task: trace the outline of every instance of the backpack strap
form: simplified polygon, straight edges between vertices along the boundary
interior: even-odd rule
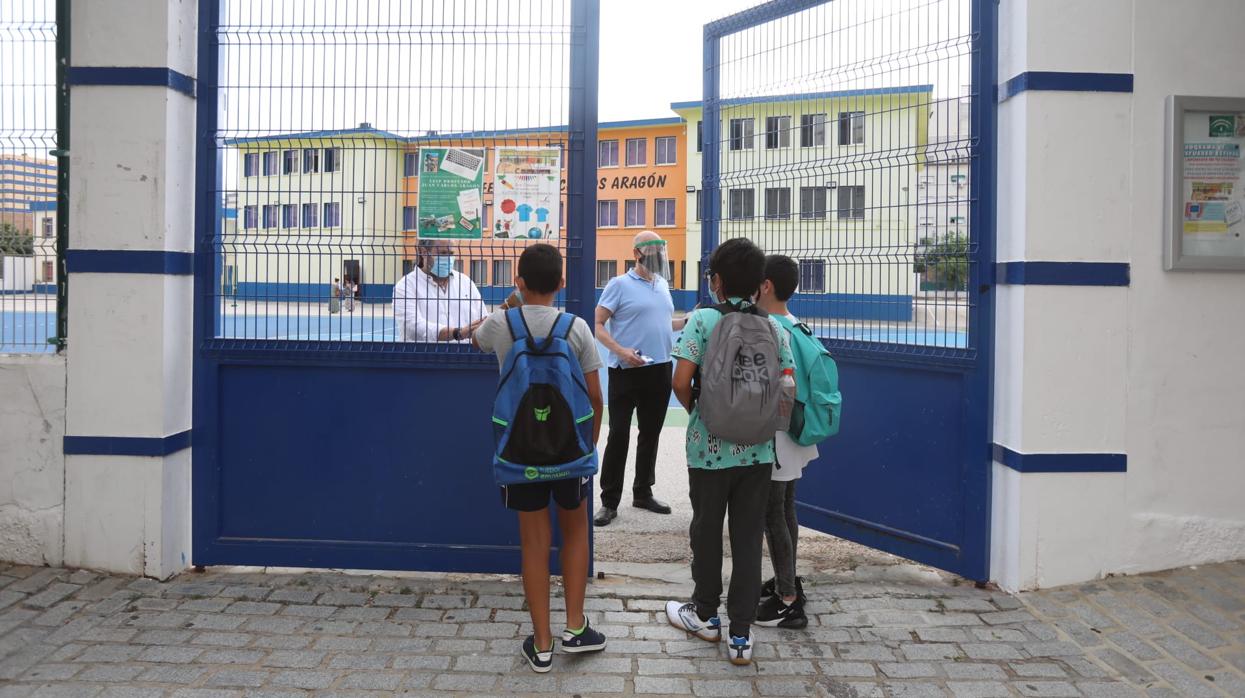
[[[530,349],[539,353],[546,352],[554,340],[557,338],[567,339],[575,318],[576,317],[564,312],[560,312],[546,337],[538,344],[534,338],[529,334],[526,339],[527,344]]]
[[[525,319],[523,316],[521,307],[507,309],[506,314],[507,323],[513,343],[517,343],[528,338],[529,334]]]
[[[766,317],[769,315],[755,303],[751,303],[745,306],[742,302],[738,306],[728,301],[725,301],[712,307],[724,315],[734,312],[738,312],[756,315],[762,317]]]

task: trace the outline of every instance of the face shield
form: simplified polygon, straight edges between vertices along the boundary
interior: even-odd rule
[[[641,255],[638,263],[651,273],[665,278],[668,282],[672,281],[672,274],[667,249],[667,244],[665,240],[656,239],[638,243],[635,248]]]

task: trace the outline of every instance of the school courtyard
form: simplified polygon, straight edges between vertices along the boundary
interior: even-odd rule
[[[986,590],[910,564],[813,575],[807,579],[810,625],[805,631],[756,630],[758,646],[753,666],[732,667],[717,648],[668,626],[660,610],[667,599],[686,596],[688,586],[609,573],[589,586],[589,617],[611,640],[605,653],[590,656],[557,654],[551,674],[530,673],[516,649],[529,630],[518,579],[498,576],[408,575],[246,568],[187,572],[166,582],[79,570],[0,564],[0,697],[114,697],[241,698],[245,696],[635,695],[900,697],[921,696],[1165,697],[1245,695],[1245,563],[1235,562],[1015,595]]]

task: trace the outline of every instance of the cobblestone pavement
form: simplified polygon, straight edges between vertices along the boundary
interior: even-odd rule
[[[517,655],[518,642],[529,631],[517,581],[497,577],[351,575],[331,572],[277,573],[222,571],[183,575],[167,583],[90,572],[0,565],[0,698],[68,696],[238,698],[245,696],[515,695],[876,696],[1199,696],[1245,695],[1245,565],[1237,563],[1014,597],[940,579],[904,580],[895,570],[870,581],[855,575],[824,575],[808,580],[810,627],[803,631],[757,630],[757,660],[752,667],[731,667],[718,648],[669,627],[659,612],[667,598],[690,590],[657,582],[611,578],[592,584],[589,602],[591,620],[611,638],[607,652],[592,656],[556,655],[553,673],[534,675]]]

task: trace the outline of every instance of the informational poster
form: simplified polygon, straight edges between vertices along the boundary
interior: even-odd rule
[[[525,239],[546,240],[558,238],[560,229],[561,148],[544,147],[521,147],[499,146],[495,150],[493,217],[493,237],[497,239]]]
[[[1184,255],[1205,256],[1245,256],[1245,187],[1242,178],[1242,148],[1245,144],[1245,113],[1222,113],[1189,110],[1184,112],[1183,135],[1183,182],[1182,247]]]
[[[421,147],[419,151],[418,170],[418,190],[419,238],[478,239],[482,237],[481,217],[483,212],[482,188],[485,153],[484,149],[442,147]]]

